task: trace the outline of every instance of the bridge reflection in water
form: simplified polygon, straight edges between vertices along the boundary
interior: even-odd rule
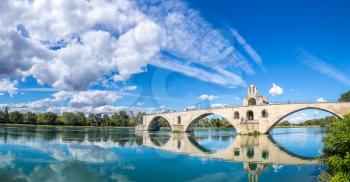
[[[253,136],[243,135],[232,136],[233,140],[229,146],[223,149],[213,150],[208,149],[201,145],[197,142],[198,138],[194,135],[186,133],[171,133],[169,137],[159,136],[154,136],[157,134],[144,132],[143,137],[143,145],[149,147],[166,151],[201,157],[218,159],[235,162],[242,162],[244,170],[248,172],[248,177],[249,181],[258,181],[258,178],[261,173],[268,170],[268,165],[273,165],[277,166],[284,165],[315,165],[319,164],[319,159],[315,158],[306,157],[294,154],[276,144],[270,136],[268,135]]]

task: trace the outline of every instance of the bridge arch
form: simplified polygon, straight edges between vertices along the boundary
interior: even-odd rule
[[[297,108],[293,110],[288,112],[282,116],[278,118],[274,121],[273,122],[273,123],[268,129],[266,133],[268,133],[280,122],[285,118],[291,115],[300,111],[307,110],[311,109],[324,111],[329,113],[340,119],[344,118],[343,117],[342,115],[330,110],[331,109],[320,107],[300,107],[302,108]]]
[[[213,115],[217,115],[224,119],[234,128],[235,128],[234,124],[231,122],[230,118],[227,118],[219,113],[213,112],[207,112],[202,114],[201,114],[190,121],[187,125],[186,127],[185,125],[185,131],[187,132],[192,131],[193,128],[198,121],[208,116]]]
[[[159,130],[161,126],[160,125],[159,119],[161,119],[165,121],[169,126],[171,129],[172,131],[172,126],[170,122],[164,117],[160,116],[154,116],[150,122],[147,128],[148,131],[157,131]]]
[[[170,138],[170,136],[166,136],[158,135],[154,133],[149,133],[148,137],[149,137],[151,142],[152,142],[153,145],[160,147],[164,146],[169,142]]]

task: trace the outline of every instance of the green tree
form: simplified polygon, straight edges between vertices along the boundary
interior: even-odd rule
[[[342,94],[341,95],[339,99],[337,100],[340,102],[350,102],[350,91],[349,91],[347,92],[346,92]]]
[[[329,167],[328,172],[328,177],[326,177],[326,181],[350,181],[350,114],[341,120],[337,120],[334,124],[330,129],[328,133],[323,140],[324,144],[323,151],[325,159],[325,164]],[[326,174],[322,177],[327,176]]]
[[[209,121],[213,124],[211,125],[214,126],[216,128],[220,128],[221,126],[221,120],[218,118],[213,118]]]
[[[110,118],[111,119],[111,123],[109,123],[113,126],[118,126],[119,122],[119,114],[117,113],[113,113]]]
[[[169,123],[165,118],[161,117],[159,117],[158,120],[158,126],[162,128],[170,128],[170,124]]]
[[[331,156],[336,155],[342,157],[343,157],[347,154],[345,153],[350,151],[350,117],[349,115],[344,118],[344,119],[336,121],[334,125],[330,128],[329,132],[326,137],[325,136],[323,140],[324,142],[324,146],[323,151],[326,157],[327,156]]]
[[[138,112],[135,117],[135,125],[139,125],[143,123],[143,118],[145,114],[146,113],[140,112]]]
[[[279,124],[277,125],[281,126],[291,126],[291,123],[288,121],[283,121]]]
[[[23,122],[26,124],[36,124],[37,119],[37,115],[36,114],[31,112],[26,112],[28,113],[24,113],[23,116]]]
[[[129,122],[129,115],[124,111],[120,111],[119,114],[120,119],[121,123],[120,121],[121,125],[119,126],[126,127],[127,127]]]
[[[128,126],[129,116],[125,111],[121,111],[117,113],[113,113],[111,117],[111,121],[112,125],[120,127],[124,127]]]
[[[9,115],[9,122],[11,123],[22,124],[23,122],[23,117],[22,113],[21,113],[17,111],[13,111],[15,112],[10,112]]]
[[[45,124],[56,125],[61,123],[57,122],[58,115],[52,112],[45,112],[47,113],[40,114],[40,116],[38,118],[38,122],[41,124]]]
[[[111,124],[111,120],[108,114],[104,114],[102,118],[102,125],[105,126],[109,126]]]
[[[8,123],[9,121],[9,114],[8,109],[9,108],[5,107],[4,111],[0,111],[0,123]]]
[[[136,126],[136,118],[133,112],[131,111],[129,115],[128,124],[129,128],[130,127]]]
[[[5,112],[1,110],[0,111],[0,123],[6,123],[7,121],[5,118]]]
[[[69,125],[77,125],[78,121],[76,115],[74,113],[70,112],[65,112],[61,115],[59,120],[62,122],[64,123],[62,124]]]
[[[95,114],[91,113],[93,114],[89,114],[88,119],[88,123],[90,123],[90,125],[97,126],[101,126],[103,119],[102,120],[102,115],[100,114]]]
[[[195,122],[194,127],[198,127],[205,128],[212,127],[212,125],[207,117],[200,119],[196,124]]]
[[[77,120],[77,124],[80,125],[87,125],[87,119],[84,113],[80,112],[79,112],[77,113],[76,114]]]

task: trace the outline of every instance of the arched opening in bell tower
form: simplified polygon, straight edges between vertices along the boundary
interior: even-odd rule
[[[250,98],[248,101],[248,105],[250,106],[251,105],[256,105],[256,99],[254,98]]]

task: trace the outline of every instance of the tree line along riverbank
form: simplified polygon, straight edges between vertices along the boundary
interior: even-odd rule
[[[327,116],[327,117],[316,119],[307,120],[299,123],[292,123],[286,120],[283,121],[279,123],[276,127],[306,127],[319,126],[324,127],[329,126],[337,121],[337,118],[334,116]]]
[[[57,114],[52,112],[38,113],[34,113],[30,112],[22,113],[17,111],[9,112],[7,108],[3,109],[5,110],[0,111],[0,124],[16,124],[39,125],[56,125],[79,126],[104,126],[127,127],[133,127],[137,125],[142,123],[144,113],[140,112],[136,113],[128,113],[124,111],[117,112],[110,115],[106,114],[89,114],[87,115],[81,112],[74,113],[72,112],[66,112],[62,114]]]

